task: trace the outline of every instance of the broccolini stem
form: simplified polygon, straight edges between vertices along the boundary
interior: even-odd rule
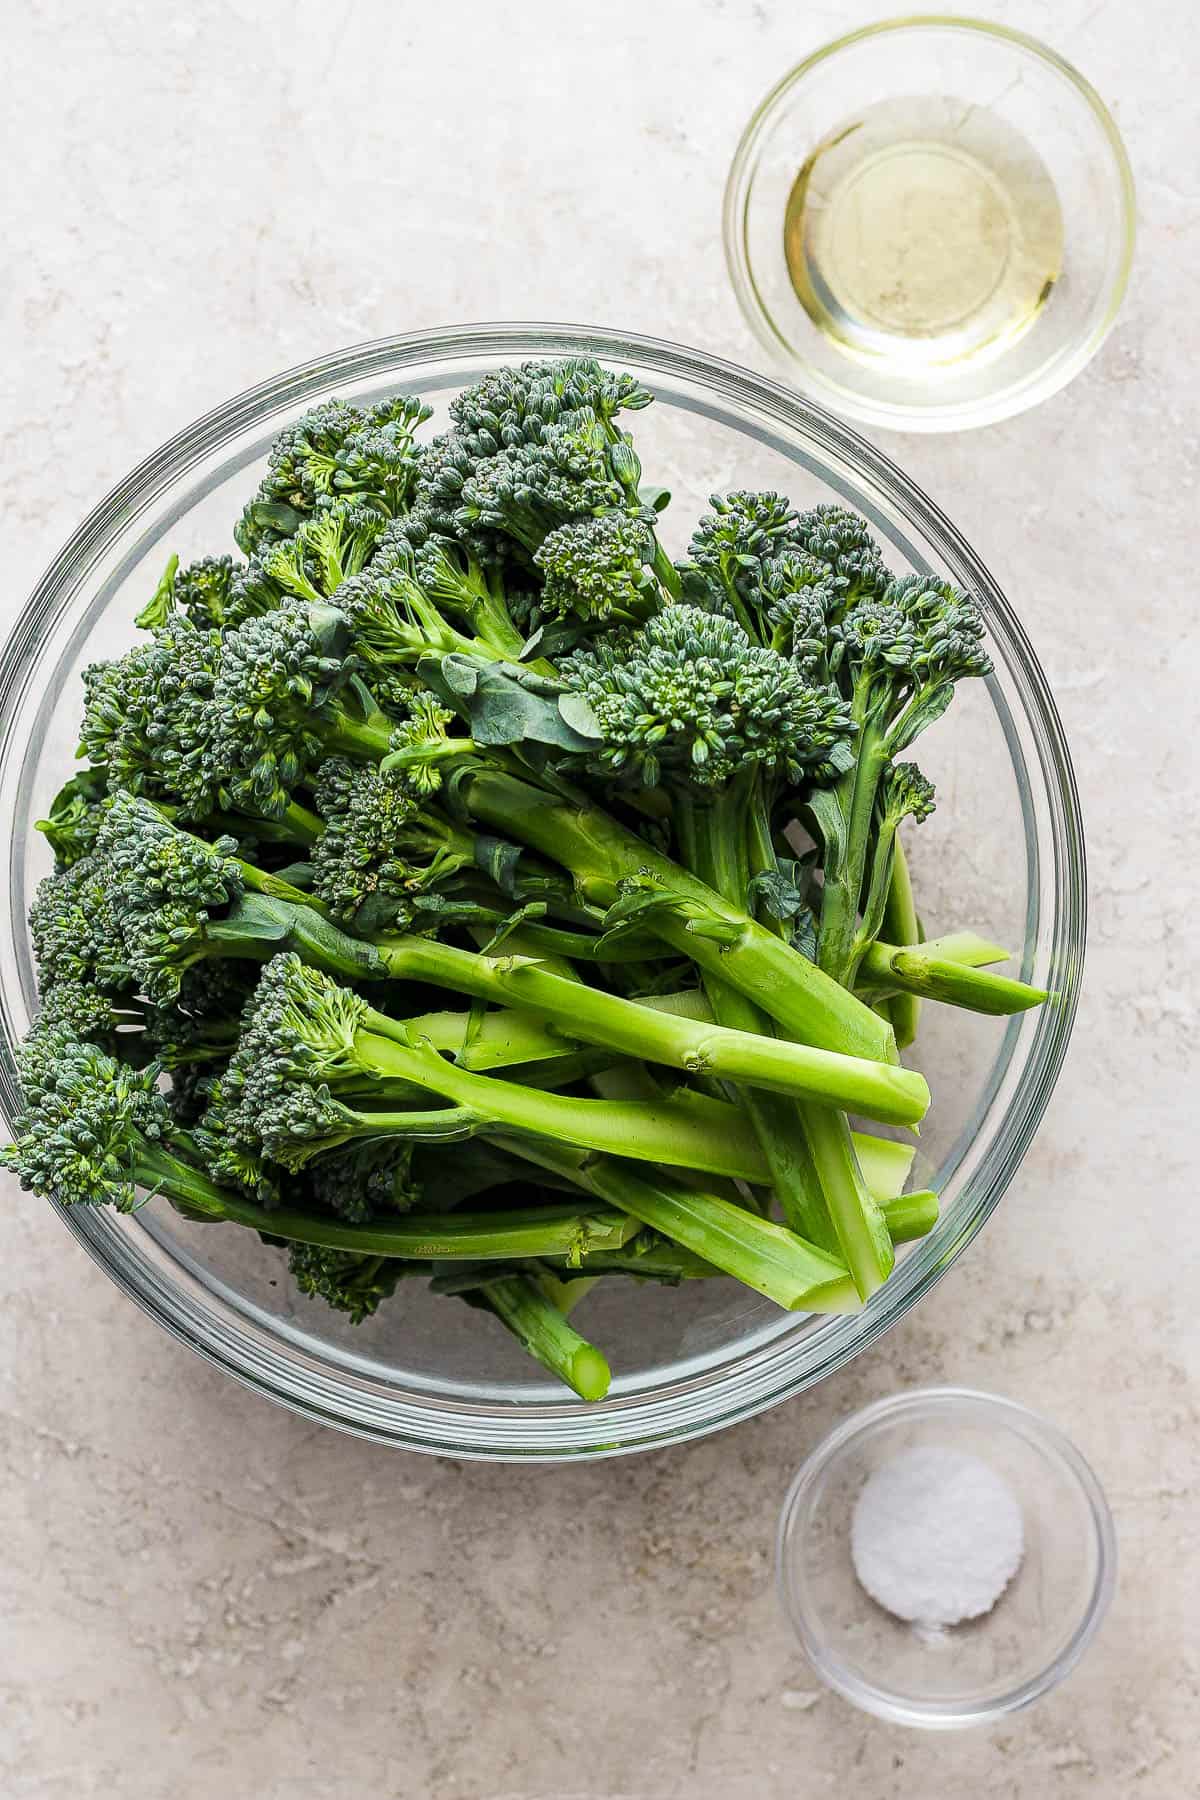
[[[674,1184],[666,1175],[647,1175],[605,1157],[590,1157],[569,1144],[529,1144],[505,1139],[506,1145],[518,1154],[575,1180],[587,1191],[604,1198],[705,1261],[790,1310],[852,1310],[858,1305],[841,1263],[787,1229],[726,1200]]]
[[[852,1131],[851,1141],[870,1195],[886,1211],[887,1205],[902,1192],[914,1159],[915,1146]],[[656,1091],[643,1066],[623,1061],[611,1070],[594,1075],[591,1085],[603,1098],[639,1098]],[[729,1102],[688,1089],[679,1089],[671,1099],[714,1132],[723,1133],[737,1111]],[[815,1219],[819,1233],[802,1229],[790,1219],[784,1219],[800,1236],[807,1237],[838,1254],[837,1238],[813,1174],[814,1194],[811,1213],[803,1215]],[[811,1166],[806,1144],[802,1147],[807,1165]],[[717,1191],[709,1178],[708,1191]],[[736,1191],[725,1197],[737,1198]]]
[[[279,818],[267,819],[252,813],[233,814],[218,812],[207,816],[205,828],[213,832],[242,838],[249,835],[261,841],[289,843],[310,847],[323,834],[324,824],[318,815],[293,799]],[[158,801],[159,810],[170,819],[176,817],[178,809]]]
[[[317,897],[297,887],[281,876],[264,871],[241,858],[234,858],[247,890],[298,906],[312,909],[323,917],[328,918],[328,910]]]
[[[516,1064],[573,1057],[576,1045],[566,1034],[530,1015],[509,1009],[485,1013],[482,1019],[473,1019],[469,1013],[450,1011],[431,1012],[405,1021],[413,1037],[427,1039],[437,1050],[449,1054],[458,1066],[477,1071]]]
[[[894,1260],[888,1235],[876,1203],[860,1171],[846,1120],[807,1099],[788,1106],[776,1097],[743,1095],[772,1173],[776,1196],[786,1223],[796,1232],[842,1258],[860,1297],[865,1300],[885,1280]],[[749,828],[757,810],[755,793],[737,780],[703,813],[696,807],[681,803],[681,828],[693,868],[727,897],[747,892],[749,873]],[[706,987],[718,1020],[771,1034],[770,1022],[741,995],[706,976]]]
[[[234,1197],[210,1179],[199,1169],[161,1144],[139,1139],[133,1154],[132,1180],[150,1194],[161,1194],[190,1216],[200,1215],[216,1218],[227,1217],[226,1205]]]
[[[485,598],[481,595],[469,613],[469,621],[477,638],[502,660],[518,662],[524,650],[525,638],[514,624],[502,595],[490,594]]]
[[[923,931],[919,931],[917,937],[904,940],[904,947],[921,948],[929,954],[972,968],[979,968],[1011,960],[1012,952],[969,929],[941,935],[935,939],[926,939]]]
[[[357,758],[377,762],[389,753],[393,731],[388,725],[354,718],[345,711],[340,710],[328,716],[313,713],[313,728],[331,752],[341,752]]]
[[[543,1089],[561,1089],[603,1073],[619,1063],[616,1053],[599,1048],[589,1048],[566,1055],[524,1064],[508,1065],[509,1079],[528,1087]],[[471,1068],[469,1061],[462,1066]]]
[[[369,943],[339,930],[308,897],[295,890],[280,898],[278,879],[252,871],[258,885],[271,891],[244,895],[225,919],[210,926],[200,954],[266,960],[278,951],[291,948],[307,963],[341,980],[413,979],[517,1008],[561,1029],[563,1036],[696,1073],[702,1072],[787,1093],[812,1093],[829,1105],[843,1105],[890,1123],[918,1123],[929,1103],[924,1078],[900,1068],[744,1033],[646,1008],[511,957],[491,958],[416,936]]]
[[[654,533],[652,566],[654,573],[665,591],[672,600],[680,600],[682,593],[682,583],[678,572],[663,548],[656,533]]]
[[[324,831],[324,822],[316,813],[293,799],[288,804],[281,818],[277,823],[291,831],[299,842],[308,845],[314,844]]]
[[[894,844],[888,893],[883,913],[882,931],[888,942],[907,945],[918,943],[923,935],[916,908],[909,867],[901,835],[897,833]],[[921,1002],[918,996],[897,991],[887,1002],[886,1009],[896,1035],[898,1049],[905,1049],[915,1041],[919,1020]]]
[[[625,1274],[640,1278],[661,1280],[673,1284],[681,1280],[721,1278],[724,1273],[714,1265],[680,1246],[665,1240],[655,1242],[653,1234],[646,1232],[623,1250],[599,1255],[587,1262],[588,1278],[593,1279],[600,1274]],[[546,1259],[556,1272],[566,1267],[563,1258]]]
[[[858,921],[877,793],[888,760],[877,727],[865,722],[855,746],[856,759],[853,767],[839,779],[829,796],[842,816],[839,833],[823,832],[825,856],[823,892],[817,950],[818,966],[843,986],[853,979]]]
[[[687,866],[725,899],[740,904],[748,894],[749,866],[747,843],[749,821],[758,810],[757,769],[752,766],[748,777],[740,776],[703,803],[685,792],[677,797],[676,825]],[[835,1249],[820,1228],[827,1211],[793,1104],[779,1096],[741,1087],[738,1094],[754,1128],[771,1173],[771,1183],[785,1223],[800,1235]],[[707,970],[702,978],[715,1020],[722,1025],[769,1038],[773,1036],[772,1021],[751,999]]]
[[[928,1107],[928,1089],[921,1075],[896,1066],[664,1014],[550,973],[525,961],[502,957],[490,958],[417,937],[376,941],[388,973],[395,978],[420,980],[533,1011],[579,1040],[612,1048],[632,1056],[787,1094],[809,1095],[827,1105],[840,1106],[895,1124],[918,1124]]]
[[[374,946],[341,930],[326,918],[324,908],[313,897],[294,889],[282,895],[277,891],[278,879],[254,870],[255,890],[238,899],[225,919],[207,926],[201,954],[264,961],[283,950],[293,950],[309,965],[342,980],[359,981],[385,978],[389,971],[382,955]],[[243,865],[243,876],[253,866]]]
[[[476,818],[507,832],[569,870],[586,900],[607,907],[616,902],[622,882],[639,882],[680,904],[647,911],[645,928],[764,1007],[797,1040],[830,1050],[882,1061],[895,1061],[894,1039],[889,1025],[822,971],[712,889],[597,808],[564,800],[501,772],[481,771],[464,784],[465,801]]]
[[[381,772],[385,774],[392,770],[419,765],[436,764],[464,756],[478,754],[477,746],[471,738],[447,738],[424,745],[416,744],[392,751],[384,757],[380,765]]]
[[[886,1214],[889,1203],[901,1194],[911,1169],[915,1154],[915,1146],[852,1130],[851,1141],[861,1171],[870,1192]]]
[[[861,976],[883,992],[898,990],[993,1016],[1008,1016],[1042,1004],[1049,997],[1047,991],[940,953],[939,940],[902,947],[876,941],[867,949],[861,965]]]
[[[877,827],[866,893],[862,905],[862,916],[854,936],[847,982],[852,985],[866,948],[880,935],[885,911],[891,891],[891,881],[898,841],[898,819],[886,807]]]
[[[840,1250],[859,1296],[864,1301],[886,1281],[895,1263],[892,1242],[881,1209],[871,1195],[859,1165],[847,1119],[842,1112],[804,1104],[798,1110],[808,1150],[833,1236],[831,1243],[822,1222],[815,1241]]]
[[[593,1251],[617,1251],[635,1237],[641,1226],[622,1211],[609,1208],[543,1207],[478,1213],[403,1214],[392,1220],[353,1225],[330,1215],[317,1215],[289,1208],[263,1208],[219,1188],[208,1204],[188,1203],[188,1213],[236,1223],[284,1239],[405,1261],[475,1260],[504,1262],[546,1256],[563,1256],[573,1268]],[[168,1193],[164,1179],[158,1190]]]
[[[560,1378],[585,1401],[599,1401],[607,1393],[611,1377],[608,1363],[602,1352],[586,1341],[570,1324],[563,1313],[535,1282],[525,1275],[507,1275],[481,1286],[480,1293],[488,1308],[520,1342],[528,1354]]]
[[[541,950],[555,956],[591,962],[610,963],[645,962],[661,957],[661,943],[647,934],[631,934],[606,942],[598,934],[564,929],[529,919],[522,927],[522,935],[533,954]],[[497,911],[490,915],[490,922],[498,926],[504,923],[506,915]],[[511,937],[506,935],[505,942],[511,946]]]
[[[541,1263],[536,1278],[536,1284],[544,1296],[551,1300],[563,1317],[568,1317],[574,1309],[598,1283],[600,1276],[568,1271],[568,1280],[560,1279],[549,1259]]]
[[[585,1264],[590,1281],[602,1274],[617,1273],[670,1282],[719,1277],[724,1272],[713,1264],[674,1243],[659,1240],[651,1233],[646,1233],[619,1251],[598,1253]],[[938,1217],[938,1197],[928,1190],[887,1200],[882,1210],[894,1244],[917,1240],[933,1229]],[[565,1258],[545,1258],[556,1270],[566,1267]]]
[[[851,1142],[862,1173],[872,1197],[883,1207],[901,1192],[910,1172],[915,1153],[915,1145],[852,1130]],[[702,1019],[712,1015],[705,997],[699,990],[677,995],[653,996],[640,999],[637,1003],[648,1008],[675,1012],[677,1008],[691,1017]],[[714,1129],[722,1129],[728,1103],[688,1091],[687,1104],[696,1115],[709,1117]],[[813,1232],[801,1230],[801,1235],[814,1236]]]
[[[564,1140],[609,1154],[688,1167],[760,1182],[768,1177],[757,1142],[746,1120],[731,1117],[728,1128],[719,1134],[685,1108],[669,1101],[608,1101],[574,1097],[524,1086],[454,1067],[427,1045],[415,1046],[407,1041],[404,1027],[369,1009],[365,1028],[356,1035],[356,1052],[384,1077],[399,1076],[472,1110],[496,1126]],[[355,1112],[354,1135],[365,1137],[405,1132],[407,1119],[403,1112]]]
[[[894,1244],[916,1240],[928,1234],[937,1222],[939,1211],[938,1196],[930,1190],[923,1190],[899,1196],[883,1205],[883,1215]]]
[[[605,1070],[596,1072],[589,1079],[590,1090],[604,1100],[660,1100],[664,1092],[647,1065],[624,1060]],[[688,1085],[671,1090],[670,1103],[684,1110],[696,1123],[721,1134],[742,1109]],[[702,1177],[691,1177],[691,1183],[769,1217],[757,1191],[745,1177],[740,1183],[734,1178],[719,1179],[709,1172]]]

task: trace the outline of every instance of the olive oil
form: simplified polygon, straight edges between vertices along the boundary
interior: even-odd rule
[[[790,280],[802,305],[827,338],[848,356],[861,360],[885,359],[906,374],[928,376],[997,357],[1026,333],[1050,302],[1062,263],[1063,221],[1054,183],[1037,152],[1014,128],[986,110],[944,97],[891,100],[869,107],[827,136],[805,161],[793,183],[785,213],[784,246]]]

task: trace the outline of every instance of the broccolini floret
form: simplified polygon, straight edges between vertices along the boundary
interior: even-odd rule
[[[107,784],[102,770],[86,768],[71,777],[56,794],[47,817],[36,822],[36,829],[42,833],[54,854],[57,867],[65,869],[93,850],[103,814]]]
[[[804,618],[817,606],[829,617],[881,592],[891,578],[878,546],[861,517],[843,508],[824,504],[799,514],[778,492],[743,491],[711,498],[712,512],[704,517],[690,544],[690,562],[683,566],[689,597],[730,612],[754,638],[782,649],[788,647],[790,617],[799,607]]]
[[[43,974],[42,1002],[37,1022],[38,1030],[65,1029],[74,1038],[115,1052],[117,1036],[124,1024],[136,1025],[141,1022],[140,1010],[132,998],[110,994],[89,980],[61,977],[48,984]]]
[[[322,500],[291,537],[280,539],[262,554],[263,573],[282,590],[315,605],[334,597],[342,584],[363,570],[385,528],[386,518],[364,502],[344,499]]]
[[[831,503],[823,503],[797,515],[791,536],[796,546],[829,567],[846,582],[846,599],[849,604],[882,591],[891,578],[879,546],[862,517],[848,509]]]
[[[117,995],[135,987],[157,1004],[186,1013],[204,998],[206,984],[197,969],[204,959],[259,963],[283,946],[295,946],[321,966],[353,979],[382,975],[386,968],[378,952],[331,925],[317,902],[285,880],[233,854],[237,844],[228,837],[211,842],[178,828],[141,797],[116,795],[107,820],[104,852],[47,881],[36,937],[44,963],[42,988],[59,979],[88,980]],[[82,938],[81,905],[92,919],[91,936]],[[233,974],[225,991],[235,994],[240,977]]]
[[[30,909],[29,926],[42,994],[64,983],[93,987],[106,995],[118,995],[130,990],[134,979],[121,932],[111,873],[104,857],[95,850],[40,882]]]
[[[157,1069],[135,1070],[118,1063],[95,1046],[73,1037],[66,1028],[47,1027],[31,1034],[17,1055],[25,1109],[18,1120],[16,1140],[3,1153],[4,1166],[16,1174],[24,1188],[55,1195],[67,1204],[110,1205],[127,1212],[137,1205],[137,1187],[156,1145],[170,1135],[171,1120],[156,1085]]]
[[[589,624],[614,619],[629,621],[640,619],[663,599],[651,569],[654,552],[654,537],[643,520],[615,512],[578,523],[563,524],[546,534],[533,559],[544,580],[539,602],[542,612],[553,617],[575,616]]]
[[[229,618],[234,584],[239,572],[232,558],[225,556],[199,559],[181,570],[176,555],[171,558],[152,598],[137,616],[137,624],[147,630],[161,628],[176,611],[186,616],[198,629],[220,628]]]
[[[871,841],[880,842],[885,883],[894,834],[880,839],[874,831],[879,786],[891,761],[946,709],[958,680],[988,674],[991,665],[982,646],[983,625],[976,603],[945,580],[919,575],[892,577],[864,519],[842,507],[825,505],[792,514],[778,495],[740,493],[713,510],[692,541],[692,565],[715,606],[727,609],[758,643],[780,650],[807,681],[834,685],[849,709],[855,733],[851,758],[830,764],[810,803],[824,846],[824,896],[816,952],[821,967],[849,984],[871,934],[858,920],[867,898],[866,865]]]
[[[220,631],[197,628],[186,616],[174,614],[118,661],[93,664],[84,671],[85,704],[80,746],[95,767],[103,770],[110,790],[123,789],[177,802],[188,817],[204,817],[217,805],[219,785],[210,766],[210,748],[215,729],[212,701],[223,645]]]
[[[267,472],[254,498],[247,505],[234,533],[240,548],[249,555],[264,550],[278,538],[290,536],[321,501],[343,494],[357,496],[387,515],[395,514],[408,502],[415,478],[416,454],[412,434],[431,411],[416,398],[401,395],[365,410],[337,398],[314,407],[276,437],[271,450]]]
[[[602,422],[611,422],[621,410],[638,411],[652,403],[653,396],[630,374],[607,370],[594,358],[533,359],[518,366],[496,370],[452,400],[449,413],[474,450],[504,447],[536,439],[545,427],[572,413],[588,408]]]
[[[538,442],[518,444],[472,464],[463,479],[453,517],[454,533],[467,543],[477,542],[485,556],[495,534],[512,539],[532,556],[548,533],[560,525],[624,507],[625,491],[611,468],[608,441],[597,422],[587,414],[564,419],[545,429]]]
[[[126,793],[114,796],[99,836],[99,849],[105,860],[106,879],[111,880],[118,928],[133,979],[156,1005],[168,1005],[178,998],[184,971],[206,954],[212,914],[225,915],[245,890],[234,839],[222,838],[211,845],[173,827],[151,804]]]
[[[239,1046],[223,1079],[214,1125],[236,1152],[234,1163],[212,1165],[221,1180],[236,1178],[236,1156],[258,1153],[294,1171],[340,1143],[382,1137],[435,1137],[485,1129],[571,1141],[588,1149],[638,1160],[666,1161],[739,1178],[760,1179],[763,1168],[752,1139],[725,1118],[720,1132],[681,1103],[669,1099],[627,1102],[579,1098],[475,1073],[446,1061],[416,1026],[380,1013],[355,993],[286,952],[269,962],[246,1014]],[[909,1119],[924,1112],[923,1084],[900,1071],[870,1074],[870,1065],[790,1048],[766,1053],[760,1073],[758,1047],[711,1027],[701,1040],[711,1044],[713,1068],[725,1067],[720,1050],[750,1053],[749,1078],[814,1087],[836,1103],[851,1098],[842,1078],[867,1097],[882,1093],[886,1116]],[[529,988],[525,1004],[534,1006],[541,990]],[[579,1010],[585,1034],[588,1007],[581,997]],[[682,1022],[674,1019],[665,1029],[677,1035]]]
[[[418,426],[431,416],[432,409],[412,396],[402,396],[368,410],[365,423],[347,436],[336,457],[330,486],[335,494],[355,495],[393,516],[401,512],[412,496],[417,466],[413,435]]]
[[[723,496],[714,494],[709,498],[712,512],[702,517],[689,545],[691,563],[716,595],[722,595],[733,608],[760,583],[764,560],[788,548],[799,548],[794,536],[797,515],[789,500],[774,491],[757,492],[741,490]]]
[[[992,666],[982,643],[983,621],[974,599],[946,582],[913,574],[890,582],[879,594],[841,608],[826,623],[824,636],[814,632],[799,653],[804,667],[833,669],[858,726],[853,768],[840,775],[827,793],[813,795],[812,808],[824,844],[824,890],[817,952],[819,964],[842,981],[852,981],[871,936],[869,920],[860,925],[879,794],[893,760],[946,711],[959,681],[986,676]],[[881,840],[875,887],[889,879],[892,833]],[[917,806],[908,815],[919,821],[930,808]]]
[[[569,359],[556,366],[537,362],[491,377],[459,396],[450,409],[457,426],[425,447],[412,512],[428,529],[458,539],[486,562],[504,562],[507,543],[528,557],[536,552],[547,533],[561,525],[615,512],[633,514],[653,526],[654,510],[638,493],[642,467],[629,437],[614,422],[621,410],[639,410],[652,398],[632,377],[611,375],[591,359]],[[653,562],[669,593],[679,594],[678,577],[655,540]]]
[[[442,785],[441,765],[457,756],[473,751],[473,745],[452,735],[448,729],[455,715],[427,691],[408,689],[392,710],[399,716],[392,730],[388,755],[385,761],[387,771],[403,770],[403,782],[414,795],[434,794]]]
[[[412,668],[426,656],[438,657],[455,652],[473,654],[481,646],[446,619],[418,581],[413,547],[406,533],[387,532],[382,539],[368,569],[344,582],[337,594],[337,606],[349,622],[354,650],[372,682],[376,682],[380,672]]]
[[[264,1158],[296,1173],[315,1157],[354,1141],[381,1137],[394,1115],[359,1113],[336,1097],[339,1085],[355,1090],[383,1077],[359,1037],[371,1009],[357,995],[304,964],[294,953],[284,953],[268,962],[245,1014],[239,1044],[218,1086],[198,1137],[218,1180],[249,1186],[267,1200],[274,1183],[261,1172]]]
[[[250,620],[225,635],[212,701],[213,727],[207,752],[209,769],[219,792],[244,810],[278,820],[286,814],[296,788],[329,753],[341,750],[369,758],[381,757],[390,747],[391,725],[362,707],[362,690],[352,696],[351,706],[342,705],[341,693],[352,684],[359,670],[350,651],[352,625],[343,612],[330,605],[291,599],[272,612]]]
[[[96,1046],[75,1037],[66,1027],[35,1027],[17,1054],[24,1106],[16,1122],[16,1139],[0,1153],[0,1163],[17,1175],[23,1188],[53,1197],[65,1205],[110,1206],[127,1213],[140,1203],[139,1190],[164,1193],[176,1203],[219,1215],[221,1196],[206,1176],[180,1153],[175,1123],[157,1084],[159,1068],[153,1063],[139,1070],[117,1061]]]
[[[346,1314],[352,1324],[359,1324],[374,1314],[382,1302],[393,1295],[399,1282],[409,1271],[409,1265],[400,1260],[293,1242],[288,1247],[289,1271],[300,1293],[310,1298],[321,1299],[333,1309]]]
[[[406,1213],[421,1204],[424,1191],[412,1172],[414,1145],[410,1140],[381,1138],[351,1145],[312,1162],[306,1170],[307,1193],[314,1203],[350,1221],[364,1221],[391,1213]]]
[[[458,871],[475,865],[475,840],[469,832],[440,819],[426,809],[398,771],[385,773],[337,759],[322,766],[317,779],[317,803],[326,820],[325,832],[313,848],[314,890],[336,919],[369,931],[382,931],[412,920],[414,895],[431,891]]]
[[[471,550],[433,532],[421,536],[414,549],[413,564],[415,579],[424,596],[440,612],[465,622],[481,650],[501,658],[520,657],[524,642],[510,612],[501,575],[494,563],[486,566]]]
[[[685,604],[668,605],[627,637],[614,636],[568,658],[564,666],[569,683],[588,701],[604,739],[599,761],[614,771],[634,770],[644,786],[656,786],[665,773],[704,788],[719,788],[758,764],[800,782],[807,768],[847,762],[852,723],[845,702],[833,688],[812,686],[793,665],[773,651],[752,643],[735,621]]]
[[[199,627],[221,627],[228,617],[235,578],[235,564],[230,556],[203,558],[193,562],[177,574],[175,581],[175,604]]]
[[[601,760],[618,771],[631,764],[645,785],[665,783],[671,791],[676,834],[685,863],[729,902],[750,907],[765,880],[778,879],[771,822],[780,785],[794,789],[807,779],[851,766],[854,719],[835,686],[813,683],[791,660],[751,637],[734,616],[689,605],[674,605],[653,617],[623,645],[610,640],[566,663],[597,720],[605,745]],[[775,1098],[745,1090],[741,1101],[754,1124],[785,1217],[808,1235],[839,1248],[864,1299],[887,1276],[892,1248],[877,1208],[855,1167],[845,1126],[845,1162],[817,1158],[813,1138],[825,1130],[820,1106],[782,1107]],[[756,608],[744,603],[743,580],[762,570],[758,551],[789,526],[789,513],[779,497],[741,494],[713,522],[723,541],[721,578],[733,610],[753,623]],[[731,987],[720,969],[705,973],[705,989],[718,1022],[749,1033],[770,1030],[764,1013],[751,998]],[[740,561],[731,558],[740,534],[748,546]]]

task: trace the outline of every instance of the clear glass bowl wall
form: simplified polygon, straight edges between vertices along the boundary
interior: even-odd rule
[[[836,498],[869,516],[897,568],[942,569],[980,595],[991,629],[996,678],[969,686],[921,745],[921,762],[938,785],[940,808],[912,841],[915,882],[928,932],[974,924],[1014,949],[1022,975],[1056,990],[1056,1003],[1007,1022],[927,1007],[912,1059],[926,1071],[936,1098],[921,1139],[914,1179],[942,1191],[942,1217],[934,1235],[906,1253],[893,1279],[860,1316],[823,1320],[786,1315],[731,1282],[691,1283],[675,1291],[613,1280],[585,1302],[586,1330],[608,1350],[617,1378],[603,1405],[571,1403],[484,1317],[413,1287],[361,1328],[293,1292],[280,1255],[240,1229],[186,1225],[160,1200],[132,1216],[77,1210],[61,1216],[83,1245],[147,1312],[236,1377],[301,1412],[387,1442],[459,1456],[554,1458],[622,1453],[708,1432],[758,1411],[823,1378],[891,1326],[976,1235],[1019,1165],[1050,1094],[1071,1030],[1084,936],[1083,839],[1069,759],[1045,680],[1015,615],[963,539],[903,474],[848,429],[770,381],[706,355],[644,338],[558,327],[498,326],[419,334],[355,347],[287,373],[226,403],[161,447],[98,507],[57,557],[19,619],[0,664],[0,840],[9,846],[9,912],[0,949],[4,1052],[0,1099],[10,1119],[18,1102],[10,1051],[37,1007],[25,918],[31,893],[50,860],[33,825],[72,766],[83,665],[123,650],[135,637],[132,621],[173,550],[185,558],[231,545],[230,530],[277,429],[305,407],[335,393],[369,401],[403,388],[424,394],[443,419],[448,400],[491,368],[532,355],[586,353],[634,371],[658,397],[633,423],[648,478],[673,488],[662,535],[677,555],[712,490],[778,487],[802,506]]]

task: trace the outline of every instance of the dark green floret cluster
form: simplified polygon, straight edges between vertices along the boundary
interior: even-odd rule
[[[852,724],[849,708],[833,684],[813,684],[793,661],[751,640],[735,620],[685,604],[664,607],[633,632],[618,634],[566,659],[564,669],[574,688],[586,698],[601,734],[600,767],[633,771],[641,784],[655,789],[666,770],[704,788],[718,789],[757,764],[797,785],[813,767],[852,762]]]
[[[53,863],[29,911],[42,1008],[18,1056],[25,1106],[3,1160],[25,1186],[64,1205],[170,1206],[196,1226],[223,1224],[285,1256],[297,1308],[325,1305],[355,1325],[403,1302],[410,1278],[469,1305],[589,1402],[606,1394],[609,1364],[569,1316],[597,1282],[639,1281],[648,1307],[681,1280],[731,1278],[793,1311],[852,1311],[888,1280],[898,1245],[933,1228],[937,1197],[906,1191],[912,1143],[875,1127],[916,1128],[930,1103],[922,1074],[900,1062],[926,999],[1003,1017],[1046,996],[987,967],[1004,954],[969,930],[930,938],[916,908],[904,844],[935,806],[934,788],[907,754],[965,680],[989,673],[978,604],[940,576],[891,570],[866,520],[836,505],[801,510],[776,491],[717,494],[677,559],[661,536],[667,491],[646,483],[629,424],[653,397],[633,376],[570,357],[496,369],[455,399],[440,433],[419,398],[323,402],[283,430],[225,548],[183,566],[173,556],[140,613],[134,648],[85,670],[80,759],[40,823]]]

